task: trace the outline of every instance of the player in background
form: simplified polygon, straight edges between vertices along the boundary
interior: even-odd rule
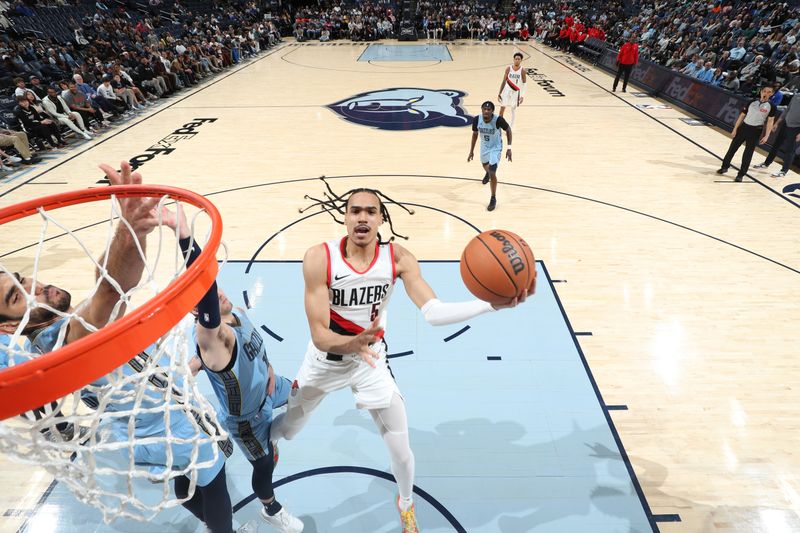
[[[484,185],[491,182],[490,187],[491,195],[487,210],[492,211],[496,208],[497,171],[502,152],[502,137],[501,130],[506,131],[507,138],[506,157],[508,161],[512,162],[512,133],[511,128],[504,118],[494,114],[495,105],[490,101],[485,101],[481,107],[481,115],[474,117],[472,127],[472,134],[470,152],[466,161],[470,162],[474,157],[474,150],[478,137],[480,137],[480,161],[486,173],[482,181]]]
[[[515,120],[516,110],[523,102],[526,91],[527,75],[521,64],[523,59],[523,54],[520,52],[516,52],[513,57],[513,63],[505,69],[504,75],[498,95],[498,100],[500,104],[499,116],[503,118],[506,107],[511,108],[511,118],[509,125],[513,128]]]

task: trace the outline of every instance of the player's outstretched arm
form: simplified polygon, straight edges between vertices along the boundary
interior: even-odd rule
[[[123,316],[126,310],[123,303],[115,312],[115,307],[119,304],[120,294],[107,280],[112,277],[119,285],[123,292],[127,292],[139,283],[144,267],[142,256],[146,250],[146,237],[158,224],[154,209],[158,202],[158,198],[123,198],[119,200],[121,218],[109,247],[107,258],[101,255],[98,264],[103,265],[107,260],[105,277],[98,269],[95,274],[97,279],[103,278],[96,291],[78,313],[81,318],[96,328],[103,328],[111,319],[115,320]],[[112,185],[132,185],[141,184],[143,178],[139,173],[133,172],[128,162],[121,162],[121,171],[117,171],[107,164],[100,165]],[[90,333],[77,319],[71,319],[65,344],[72,342]],[[141,255],[136,245],[141,248]]]
[[[468,302],[446,303],[437,299],[435,293],[422,276],[418,261],[414,255],[399,244],[394,244],[395,254],[395,259],[398,275],[402,279],[406,291],[410,299],[422,312],[427,322],[432,325],[437,326],[452,324],[465,321],[485,313],[500,309],[514,307],[525,300],[527,291],[523,295],[506,305],[495,307],[488,303],[477,299]]]
[[[371,349],[370,345],[378,341],[378,335],[382,329],[377,318],[366,330],[355,336],[346,336],[338,334],[330,330],[330,307],[328,297],[327,274],[327,260],[323,243],[309,249],[304,256],[303,265],[303,272],[305,283],[305,307],[313,344],[321,351],[344,355],[357,353],[369,364],[374,367],[378,354]]]
[[[203,365],[211,371],[220,371],[226,368],[230,362],[235,342],[235,337],[233,332],[227,324],[221,322],[218,291],[215,281],[197,305],[197,312],[198,324],[196,330],[196,339]],[[182,251],[189,267],[199,257],[201,250],[197,243],[193,241],[183,210],[178,206],[177,211],[173,212],[162,205],[161,216],[165,225],[175,230]]]

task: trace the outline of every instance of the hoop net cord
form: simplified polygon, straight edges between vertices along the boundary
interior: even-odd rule
[[[26,311],[13,335],[0,335],[0,404],[11,400],[19,384],[32,383],[36,391],[22,410],[6,406],[0,426],[0,449],[14,460],[41,466],[69,488],[77,499],[100,510],[106,523],[121,517],[148,521],[161,511],[184,502],[174,496],[171,480],[184,475],[190,480],[188,499],[216,471],[233,448],[227,433],[217,419],[215,410],[200,390],[189,364],[194,354],[194,320],[188,313],[216,276],[217,264],[215,257],[222,225],[215,207],[198,195],[170,187],[111,186],[93,195],[79,190],[70,198],[49,197],[25,203],[39,206],[14,206],[0,210],[0,223],[34,214],[42,219],[29,293],[1,262],[0,272],[9,275],[26,300]],[[189,220],[193,231],[199,215],[205,214],[213,221],[201,259],[187,269],[173,230],[160,223],[148,239],[148,255],[141,249],[129,223],[121,217],[118,197],[160,197],[159,206],[180,199],[201,208]],[[50,228],[63,231],[56,243],[69,239],[88,257],[86,282],[99,272],[82,304],[65,311],[36,300],[35,292]],[[110,200],[104,249],[92,249],[56,218],[50,209],[105,198]],[[141,281],[127,292],[107,272],[107,261],[115,231],[128,232],[137,244],[134,259],[145,264]],[[120,295],[107,325],[98,330],[79,315],[103,282]],[[32,314],[46,310],[56,318],[43,342],[40,337],[34,346],[28,337]],[[63,347],[69,324],[74,320],[93,333]],[[65,391],[62,383],[53,394],[35,396],[40,389],[51,387],[55,381],[79,384]],[[136,309],[131,309],[133,299],[148,301]],[[77,368],[77,375],[64,375]],[[17,215],[8,215],[13,207]]]

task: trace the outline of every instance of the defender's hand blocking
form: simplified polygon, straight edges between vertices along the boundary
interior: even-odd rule
[[[158,226],[158,218],[154,209],[158,203],[159,198],[142,198],[130,197],[119,199],[122,218],[129,224],[138,238],[142,238]],[[101,164],[100,168],[104,171],[111,185],[138,185],[142,183],[142,176],[137,172],[133,172],[129,162],[123,161],[120,167],[122,171],[117,171],[107,164]]]
[[[366,362],[372,367],[376,368],[375,360],[379,359],[379,355],[369,347],[379,340],[378,334],[384,329],[379,324],[380,319],[376,318],[372,323],[369,328],[363,331],[353,338],[352,344],[353,348],[352,353],[356,353]]]
[[[189,238],[191,234],[189,228],[185,214],[181,205],[178,202],[176,212],[174,212],[164,205],[161,206],[160,211],[160,215],[164,224],[175,231],[178,238],[183,239]]]

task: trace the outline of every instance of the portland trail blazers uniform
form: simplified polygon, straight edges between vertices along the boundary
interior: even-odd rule
[[[380,318],[380,325],[386,329],[386,310],[396,279],[393,244],[376,244],[375,257],[367,269],[361,272],[352,267],[344,256],[345,239],[330,241],[324,244],[328,260],[327,283],[329,288],[330,322],[330,331],[347,336],[354,336],[367,329],[376,318]],[[370,347],[381,357],[376,362],[378,368],[374,369],[364,362],[358,354],[338,354],[321,352],[310,341],[304,361],[298,373],[296,386],[317,388],[326,393],[348,387],[353,391],[358,408],[376,409],[388,407],[394,393],[400,394],[391,373],[386,356],[386,344],[382,339]]]
[[[501,105],[505,107],[517,107],[519,104],[519,99],[521,95],[521,89],[523,85],[522,78],[522,66],[516,70],[511,64],[503,91],[501,94]]]

